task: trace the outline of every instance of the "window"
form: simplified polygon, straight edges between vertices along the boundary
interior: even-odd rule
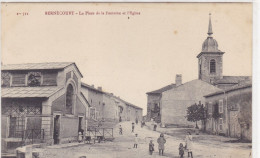
[[[223,113],[223,100],[219,100],[219,113]]]
[[[18,85],[23,86],[25,85],[25,78],[26,74],[13,74],[12,77],[12,85],[20,86]]]
[[[41,76],[43,76],[43,80],[42,85],[43,85],[50,86],[48,85],[52,86],[53,85],[57,85],[56,80],[57,77],[57,73],[55,72],[47,72],[49,73],[45,73]]]
[[[1,75],[1,83],[2,87],[9,87],[10,85],[10,74],[7,72],[3,72]]]
[[[210,73],[216,73],[216,63],[214,59],[210,60]]]
[[[73,101],[74,99],[73,100],[74,93],[73,95],[74,91],[73,87],[70,83],[67,88],[66,95],[66,113],[68,114],[72,114]]]
[[[209,102],[208,107],[208,113],[211,114],[212,114],[212,102]]]
[[[28,75],[28,86],[32,87],[36,86],[40,86],[41,82],[41,73],[39,72],[29,72]]]
[[[219,118],[219,130],[222,131],[223,129],[223,119],[221,118]]]

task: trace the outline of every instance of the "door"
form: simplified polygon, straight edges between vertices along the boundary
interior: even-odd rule
[[[54,129],[53,134],[54,144],[59,144],[59,140],[60,130],[60,115],[56,115],[54,118]]]
[[[82,121],[83,117],[79,117],[78,128],[78,132],[82,132],[83,129],[82,126]],[[82,134],[83,134],[84,133],[82,133]]]

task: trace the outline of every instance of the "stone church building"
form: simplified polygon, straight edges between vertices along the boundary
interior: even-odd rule
[[[205,105],[205,100],[204,96],[208,94],[223,90],[240,84],[247,80],[251,80],[251,76],[223,76],[223,56],[225,52],[218,49],[218,45],[217,41],[213,38],[213,34],[211,20],[211,16],[209,19],[208,36],[203,43],[201,52],[197,55],[198,63],[198,79],[193,80],[182,84],[182,75],[180,74],[176,75],[176,79],[175,84],[171,84],[157,90],[152,91],[147,93],[147,121],[154,120],[158,123],[161,123],[162,126],[173,125],[191,125],[194,123],[186,121],[186,111],[187,107],[191,105],[200,101]]]

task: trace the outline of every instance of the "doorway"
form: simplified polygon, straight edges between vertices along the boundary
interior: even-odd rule
[[[60,115],[56,115],[54,118],[54,129],[53,134],[54,144],[59,144],[60,129]]]
[[[78,126],[78,132],[81,132],[83,135],[83,131],[81,130],[83,130],[82,125],[82,121],[83,117],[79,117]]]

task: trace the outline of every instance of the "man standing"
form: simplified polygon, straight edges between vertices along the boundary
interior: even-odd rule
[[[132,124],[132,134],[134,131],[135,125],[133,121]]]

